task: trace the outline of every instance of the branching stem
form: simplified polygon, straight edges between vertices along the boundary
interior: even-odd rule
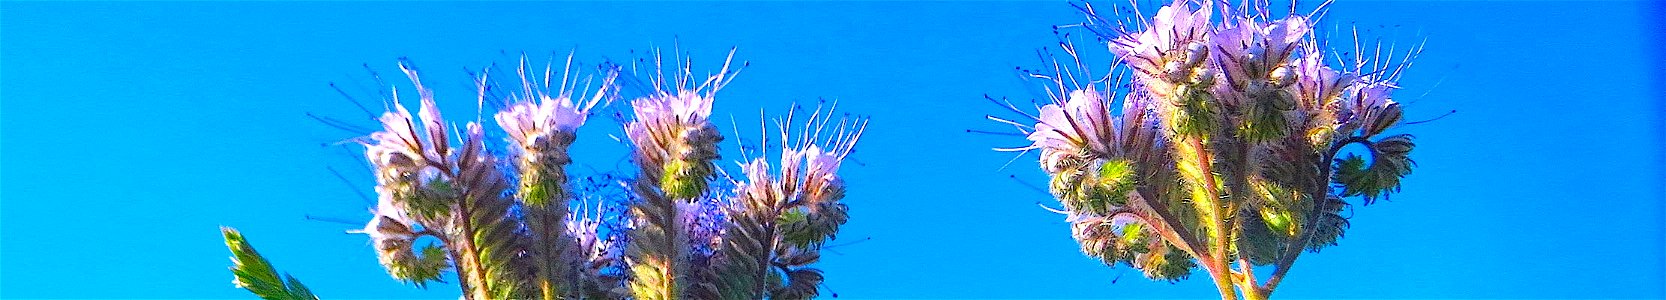
[[[1332,180],[1333,172],[1331,164],[1344,146],[1357,143],[1371,148],[1374,144],[1367,138],[1363,136],[1352,136],[1341,141],[1334,143],[1320,159],[1318,163],[1322,181],[1314,185],[1308,195],[1314,202],[1307,215],[1308,217],[1300,235],[1291,241],[1283,253],[1275,264],[1276,269],[1267,282],[1257,288],[1269,295],[1283,279],[1295,261],[1311,241],[1317,231],[1318,215],[1328,209],[1324,204],[1328,203],[1329,191],[1329,185]]]

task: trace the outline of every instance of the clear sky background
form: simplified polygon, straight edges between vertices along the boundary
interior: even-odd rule
[[[306,215],[364,221],[368,204],[355,195],[374,185],[367,171],[324,143],[354,136],[308,119],[305,112],[348,118],[363,115],[326,85],[338,81],[357,97],[375,96],[362,63],[403,87],[395,58],[411,57],[453,121],[473,120],[473,90],[465,70],[512,61],[523,50],[537,59],[576,48],[579,61],[623,60],[676,41],[695,58],[697,73],[715,69],[731,46],[751,65],[717,100],[717,123],[755,124],[759,107],[781,112],[790,104],[838,98],[841,110],[873,116],[855,163],[845,165],[852,218],[840,238],[872,240],[834,248],[822,262],[830,289],[847,298],[1207,298],[1215,295],[1204,275],[1175,284],[1147,281],[1130,268],[1108,268],[1079,253],[1061,217],[1035,206],[1052,198],[1008,178],[1040,185],[1046,180],[1029,156],[1001,171],[1010,156],[988,148],[1025,144],[1017,137],[968,134],[967,129],[1003,129],[983,116],[1002,111],[982,95],[1033,98],[1013,68],[1038,66],[1034,50],[1056,42],[1050,26],[1081,20],[1066,2],[718,2],[542,3],[248,2],[107,3],[0,2],[0,277],[0,298],[253,298],[233,286],[218,226],[236,226],[278,267],[328,298],[456,298],[456,287],[441,284],[424,292],[385,276],[364,236],[341,233],[358,226],[305,220]],[[1427,39],[1427,51],[1401,82],[1410,120],[1426,119],[1457,109],[1450,118],[1400,129],[1418,135],[1415,170],[1391,201],[1356,209],[1342,245],[1300,258],[1277,298],[1666,298],[1661,100],[1660,7],[1642,2],[1344,2],[1333,5],[1324,33],[1352,24],[1404,46]],[[620,131],[604,125],[584,127],[577,158],[592,168],[612,168],[623,147],[606,136]],[[324,167],[342,168],[352,185],[335,179]]]

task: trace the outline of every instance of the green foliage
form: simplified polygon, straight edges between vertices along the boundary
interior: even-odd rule
[[[315,300],[319,298],[292,276],[285,274],[280,277],[278,273],[265,258],[260,255],[245,239],[238,230],[228,227],[222,227],[222,231],[227,247],[231,250],[234,265],[231,269],[235,277],[234,283],[239,287],[246,289],[264,299],[273,300]]]

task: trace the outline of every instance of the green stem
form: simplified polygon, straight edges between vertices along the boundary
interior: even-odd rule
[[[1213,240],[1213,244],[1210,249],[1211,255],[1206,262],[1206,266],[1214,280],[1224,300],[1236,300],[1236,294],[1233,290],[1233,284],[1230,278],[1230,266],[1228,262],[1227,251],[1228,240],[1226,233],[1226,223],[1223,216],[1223,208],[1220,204],[1220,192],[1217,186],[1212,168],[1212,158],[1208,151],[1203,147],[1204,143],[1202,138],[1191,138],[1189,141],[1197,153],[1197,159],[1203,174],[1203,183],[1208,193],[1211,210],[1207,212],[1212,231],[1210,236]]]

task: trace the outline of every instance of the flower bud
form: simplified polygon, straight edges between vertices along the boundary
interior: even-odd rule
[[[1208,54],[1208,47],[1201,41],[1195,41],[1188,44],[1186,49],[1185,66],[1187,68],[1194,68],[1202,64],[1202,63]]]
[[[1217,72],[1215,68],[1211,68],[1204,66],[1198,68],[1191,74],[1190,81],[1192,84],[1204,86],[1212,86]]]
[[[1296,77],[1293,70],[1286,66],[1282,66],[1273,70],[1270,76],[1271,82],[1275,88],[1283,88],[1295,83]]]
[[[1162,70],[1166,80],[1173,82],[1182,82],[1187,79],[1187,75],[1189,75],[1190,71],[1182,61],[1170,60],[1164,66]]]

